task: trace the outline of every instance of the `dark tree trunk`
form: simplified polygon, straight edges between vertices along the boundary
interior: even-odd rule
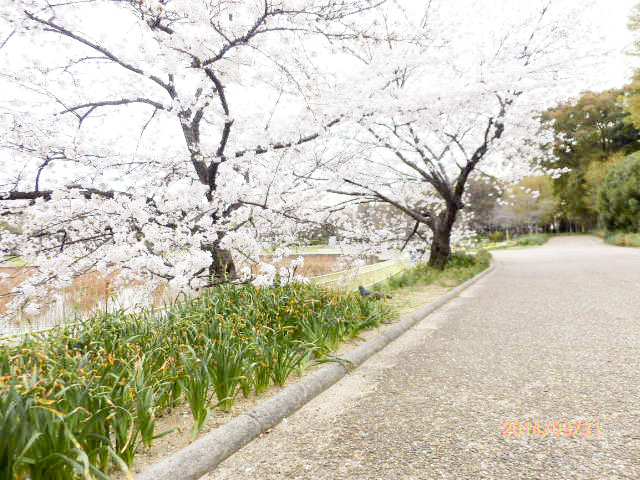
[[[214,284],[230,280],[237,278],[237,274],[234,262],[231,254],[229,250],[222,249],[215,245],[207,245],[202,248],[210,253],[211,253],[213,260],[209,268],[210,283]]]
[[[213,275],[219,278],[234,279],[236,278],[236,268],[231,253],[227,250],[219,249],[215,249],[214,261],[210,269],[213,268]]]
[[[441,213],[434,219],[433,226],[433,238],[430,253],[429,266],[441,270],[445,268],[448,262],[451,251],[450,241],[452,229],[456,219],[458,211],[462,206],[460,203],[448,202],[446,210]]]
[[[442,270],[446,267],[449,257],[451,251],[450,244],[451,229],[441,228],[443,229],[437,229],[433,232],[433,236],[430,253],[429,266],[437,269]]]

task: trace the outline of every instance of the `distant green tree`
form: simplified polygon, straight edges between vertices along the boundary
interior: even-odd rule
[[[628,114],[627,122],[635,127],[640,129],[640,71],[635,71],[628,89],[628,93],[624,98],[624,106],[625,110]]]
[[[547,147],[551,155],[543,162],[544,166],[551,168],[568,168],[569,172],[562,175],[554,181],[554,191],[559,199],[561,216],[566,221],[578,224],[583,228],[590,229],[596,225],[598,218],[598,203],[593,201],[593,186],[589,181],[598,176],[594,173],[610,163],[613,154],[620,153],[626,155],[640,149],[640,135],[638,130],[629,120],[630,113],[626,109],[632,88],[628,86],[621,89],[614,89],[601,92],[586,92],[575,102],[561,104],[543,114],[542,120],[551,128],[554,135],[553,140]]]
[[[640,56],[640,3],[637,3],[632,9],[629,16],[628,25],[629,30],[631,31],[634,37],[634,45],[633,49],[629,53],[632,55]]]
[[[637,128],[640,128],[640,70],[636,69],[631,82],[628,93],[625,97],[625,101],[624,106],[629,115],[628,121]],[[628,27],[634,37],[634,43],[633,47],[628,53],[634,56],[640,56],[640,2],[633,7],[629,18]]]
[[[606,161],[600,162],[591,162],[587,168],[585,173],[586,193],[585,203],[591,211],[600,211],[600,197],[604,182],[609,171],[619,163],[624,160],[625,156],[622,152],[618,152],[611,155]]]
[[[640,152],[628,156],[622,161],[610,169],[605,179],[600,196],[600,208],[601,216],[607,231],[623,231],[627,232],[640,231]]]

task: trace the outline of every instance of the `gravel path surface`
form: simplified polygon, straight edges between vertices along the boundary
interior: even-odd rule
[[[495,252],[496,270],[431,316],[281,424],[228,459],[205,479],[386,479],[640,479],[640,250],[606,246],[596,237],[559,237],[540,248]],[[538,433],[532,425],[526,422],[540,423]],[[520,432],[510,425],[520,421]]]

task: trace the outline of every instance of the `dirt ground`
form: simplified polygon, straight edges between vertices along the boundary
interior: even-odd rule
[[[355,256],[335,254],[303,254],[304,264],[296,270],[296,273],[308,277],[318,276],[354,268],[358,262],[363,261],[367,265],[381,261],[375,256],[371,256],[361,259]],[[286,257],[275,265],[276,267],[289,266],[293,260],[298,259],[298,254]],[[265,256],[260,259],[269,262],[269,257]]]
[[[8,303],[10,302],[12,297],[8,294],[11,290],[28,277],[29,273],[28,269],[23,267],[8,267],[6,268],[0,268],[0,314],[4,312]]]

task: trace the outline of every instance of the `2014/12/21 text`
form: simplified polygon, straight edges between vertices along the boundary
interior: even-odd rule
[[[507,437],[517,437],[528,436],[544,438],[549,436],[558,437],[571,437],[582,436],[587,437],[601,434],[601,427],[599,422],[559,422],[555,421],[551,422],[535,422],[527,421],[525,422],[502,422],[500,436]]]

